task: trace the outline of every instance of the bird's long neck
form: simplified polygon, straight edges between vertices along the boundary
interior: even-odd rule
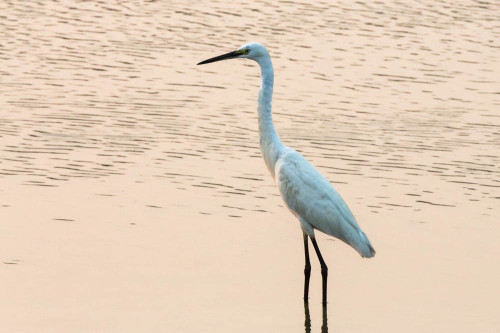
[[[261,151],[266,164],[274,179],[275,176],[275,164],[285,147],[280,140],[272,120],[272,104],[274,77],[274,71],[270,56],[266,56],[258,59],[257,62],[259,63],[261,70],[262,85],[259,92],[258,103],[258,115],[260,142]]]

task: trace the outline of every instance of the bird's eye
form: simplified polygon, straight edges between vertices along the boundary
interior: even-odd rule
[[[246,55],[251,51],[249,49],[245,49],[243,52],[244,55]]]

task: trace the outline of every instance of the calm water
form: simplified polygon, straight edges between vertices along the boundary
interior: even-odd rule
[[[198,61],[230,51],[249,41],[258,41],[269,47],[275,67],[274,119],[283,142],[300,151],[337,185],[356,188],[354,202],[375,215],[397,210],[407,214],[409,222],[440,223],[427,217],[425,209],[438,206],[444,209],[473,209],[476,219],[493,219],[500,195],[500,42],[500,4],[492,1],[426,1],[409,4],[392,0],[372,3],[346,1],[307,3],[293,1],[227,2],[154,1],[70,2],[3,1],[0,5],[0,139],[0,178],[14,178],[19,186],[59,187],[81,178],[95,179],[134,174],[141,167],[173,191],[204,191],[218,209],[198,209],[200,214],[217,215],[242,220],[248,211],[269,214],[282,209],[282,204],[270,203],[266,199],[279,196],[261,160],[258,144],[256,104],[259,72],[254,62],[238,60],[197,67]]]
[[[2,177],[16,176],[25,185],[56,186],[77,177],[104,177],[126,173],[140,162],[156,170],[156,177],[169,179],[173,186],[186,190],[193,186],[205,188],[215,195],[232,196],[242,209],[259,209],[258,199],[277,194],[260,183],[268,176],[265,169],[245,169],[245,159],[260,159],[256,129],[256,94],[259,84],[257,68],[251,62],[236,61],[196,68],[197,61],[230,50],[249,40],[263,41],[272,52],[276,73],[275,120],[283,141],[302,152],[335,182],[348,184],[354,176],[399,188],[404,197],[367,200],[376,212],[400,206],[424,208],[426,204],[457,206],[466,201],[483,201],[485,211],[497,204],[499,183],[500,112],[498,4],[485,2],[456,3],[428,1],[411,8],[400,2],[385,2],[374,5],[350,2],[309,4],[290,2],[264,2],[252,9],[252,3],[202,3],[191,9],[189,2],[122,2],[105,3],[74,3],[4,2],[1,9],[2,109],[0,131],[4,144],[0,167]],[[450,183],[459,194],[449,201],[435,193],[443,183]],[[226,173],[223,181],[209,169],[198,168],[208,160]],[[422,187],[419,180],[423,176],[432,178],[432,184]]]

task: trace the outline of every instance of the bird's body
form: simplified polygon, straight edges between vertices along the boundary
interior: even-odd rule
[[[241,47],[236,51],[204,61],[199,64],[234,58],[248,58],[254,60],[260,65],[262,83],[258,99],[258,114],[260,146],[265,163],[274,180],[287,207],[300,222],[304,235],[304,243],[306,259],[305,273],[306,277],[304,295],[305,300],[307,300],[310,270],[307,237],[312,241],[322,267],[323,285],[323,304],[326,304],[326,285],[327,269],[316,242],[314,231],[316,229],[341,240],[353,247],[361,256],[369,258],[375,256],[375,251],[367,237],[358,225],[350,209],[337,191],[325,177],[299,153],[283,144],[278,135],[272,120],[272,102],[274,79],[274,71],[269,53],[263,45],[256,43],[250,43]]]
[[[281,196],[289,209],[299,220],[303,229],[310,237],[314,237],[314,229],[342,240],[358,251],[361,256],[369,258],[373,256],[375,252],[368,239],[357,223],[351,211],[340,195],[325,177],[300,154],[290,148],[279,159],[276,164],[276,182],[279,188]]]

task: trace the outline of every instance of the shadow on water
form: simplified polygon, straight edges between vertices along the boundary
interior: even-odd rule
[[[305,320],[304,327],[305,325],[305,332],[307,333],[311,333],[311,320],[309,306],[308,302],[304,302]],[[322,310],[322,320],[321,333],[328,333],[328,323],[327,307],[323,305]]]

